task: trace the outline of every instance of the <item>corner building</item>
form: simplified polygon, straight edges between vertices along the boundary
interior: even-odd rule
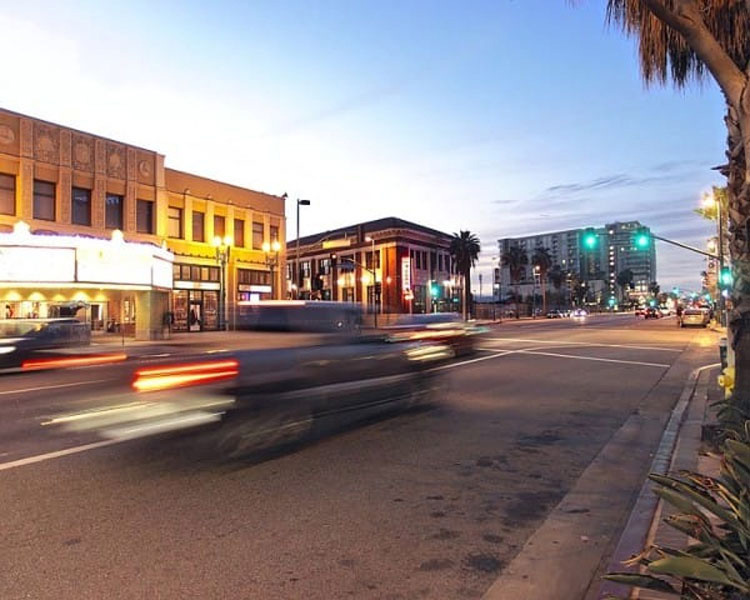
[[[0,109],[0,302],[6,317],[48,317],[57,303],[80,302],[86,306],[86,317],[95,331],[104,329],[144,339],[159,337],[170,320],[174,331],[200,331],[232,327],[236,300],[278,297],[284,260],[284,198],[165,168],[163,154]],[[271,255],[262,248],[277,240],[280,250]],[[57,274],[43,264],[60,264]]]

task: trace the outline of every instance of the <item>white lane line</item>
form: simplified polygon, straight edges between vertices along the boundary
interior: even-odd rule
[[[439,366],[428,370],[430,371],[436,371],[453,368],[469,364],[492,359],[514,353],[514,351],[494,351],[495,353],[491,355],[463,361],[450,363],[445,365]]]
[[[583,360],[623,364],[642,366],[646,366],[662,368],[668,368],[672,365],[666,364],[615,359],[611,359],[595,357],[579,356],[554,353],[528,350],[516,350],[511,353],[524,354],[546,356],[579,360]]]
[[[109,381],[109,379],[99,379],[97,380],[92,380],[81,382],[75,382],[63,384],[58,384],[17,389],[0,391],[0,395],[21,394],[31,392],[53,389],[82,386]]]
[[[550,340],[541,340],[517,338],[485,338],[484,341],[497,342],[512,342],[535,343],[553,345],[574,345],[579,346],[602,347],[618,348],[659,351],[680,353],[684,350],[679,349],[651,346],[645,346],[622,344],[609,344],[589,342],[560,341]]]
[[[94,449],[121,443],[126,440],[106,440],[97,442],[39,455],[28,457],[5,463],[0,463],[0,471],[3,471],[25,466],[83,452]]]

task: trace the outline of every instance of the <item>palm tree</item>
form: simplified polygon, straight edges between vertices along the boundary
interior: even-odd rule
[[[462,307],[464,319],[468,319],[470,297],[471,269],[475,266],[481,247],[479,238],[474,234],[469,231],[462,230],[458,234],[454,233],[450,244],[449,251],[452,256],[457,273],[463,277],[464,284],[463,303]]]
[[[525,266],[528,264],[528,254],[518,246],[511,246],[508,250],[503,253],[501,257],[501,264],[509,268],[510,278],[513,283],[515,283],[516,289],[515,294],[516,318],[519,318],[519,309],[518,305],[520,296],[520,281],[523,275]]]
[[[566,274],[558,264],[554,264],[551,268],[547,274],[547,278],[551,283],[556,290],[559,303],[560,291],[562,286],[566,279]]]
[[[634,279],[634,275],[631,269],[625,269],[617,274],[616,281],[617,285],[620,287],[621,293],[621,301],[624,301],[625,297],[625,288],[632,288],[632,284]]]
[[[734,309],[729,317],[736,371],[734,399],[740,409],[750,409],[750,330],[742,324],[750,319],[750,248],[743,226],[750,218],[750,71],[747,67],[750,62],[750,2],[719,0],[608,0],[607,19],[638,39],[641,71],[646,83],[666,84],[670,78],[676,87],[683,88],[689,83],[713,77],[723,93],[727,110],[724,121],[727,128],[727,164],[719,170],[727,177],[727,195],[730,230],[736,232],[729,244],[734,273],[732,296]]]
[[[660,290],[660,286],[657,281],[652,281],[649,286],[649,291],[654,298],[656,298],[659,294]]]
[[[531,259],[532,265],[538,270],[540,277],[540,281],[543,305],[543,313],[546,314],[547,310],[546,281],[550,267],[552,263],[552,259],[549,250],[543,247],[539,247],[535,249]]]

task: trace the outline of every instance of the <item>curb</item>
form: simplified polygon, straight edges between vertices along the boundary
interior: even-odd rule
[[[642,486],[624,529],[610,560],[607,571],[628,571],[637,572],[637,568],[625,568],[622,563],[635,555],[639,554],[653,537],[659,522],[659,498],[653,491],[654,483],[647,478]],[[712,363],[694,369],[690,374],[677,403],[671,413],[670,418],[664,430],[656,453],[649,469],[649,473],[666,474],[671,464],[680,432],[687,409],[694,396],[699,376],[703,371],[718,367],[721,363]],[[604,598],[615,595],[630,594],[633,588],[605,580],[600,586],[596,598]]]

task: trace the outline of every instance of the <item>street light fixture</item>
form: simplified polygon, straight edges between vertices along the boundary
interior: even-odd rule
[[[301,274],[300,259],[300,206],[309,206],[312,202],[307,199],[298,199],[296,201],[296,229],[297,227],[296,236],[296,252],[295,275],[292,282],[296,284],[296,297],[298,298],[302,284],[300,274]]]
[[[723,227],[722,208],[720,200],[715,197],[713,193],[705,193],[702,202],[704,209],[708,210],[715,209],[718,231],[718,257],[719,267],[718,271],[720,275],[719,279],[721,279],[721,275],[725,270],[724,264],[723,239]],[[719,289],[719,296],[718,300],[719,308],[719,318],[720,324],[725,324],[725,296]]]
[[[377,299],[377,277],[376,273],[375,248],[375,239],[371,236],[365,236],[365,242],[371,243],[371,272],[373,280],[373,310],[375,327],[377,328],[377,316],[379,309]]]
[[[216,236],[211,240],[216,252],[216,259],[220,267],[220,291],[219,314],[219,329],[228,330],[227,309],[227,284],[228,278],[227,269],[230,256],[231,247],[233,240],[231,236],[227,235],[222,238],[221,236]]]
[[[279,253],[281,246],[277,239],[270,243],[266,242],[262,244],[262,250],[265,256],[265,264],[269,267],[271,282],[271,298],[274,299],[274,283],[275,281],[274,270],[279,261]]]

